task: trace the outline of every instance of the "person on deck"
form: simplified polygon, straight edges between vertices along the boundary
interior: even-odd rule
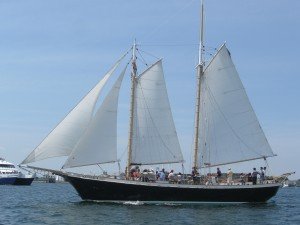
[[[165,171],[163,168],[161,172],[160,170],[159,177],[160,181],[165,181]]]
[[[256,185],[257,183],[257,177],[259,174],[260,173],[256,171],[256,168],[253,168],[252,177],[252,181],[253,185]]]
[[[260,183],[263,184],[265,180],[265,171],[263,167],[261,167],[260,170],[261,170],[260,173]]]
[[[172,182],[174,179],[174,172],[172,169],[168,175],[168,180]]]
[[[192,170],[192,177],[200,176],[199,175],[199,171],[198,173],[197,168],[193,167]]]
[[[136,167],[135,173],[134,171],[133,174],[133,179],[135,180],[139,180],[140,176],[140,171],[139,167]]]
[[[134,166],[130,168],[130,179],[133,180],[134,180],[134,175],[136,171],[137,171],[136,166]]]
[[[156,180],[160,179],[159,178],[159,172],[160,171],[156,170]]]
[[[232,185],[233,183],[233,173],[230,167],[227,172],[227,183],[228,185]]]
[[[182,183],[182,178],[183,178],[181,173],[179,172],[177,176],[177,183],[180,184]]]
[[[217,171],[216,182],[219,183],[219,179],[221,178],[222,174],[221,170],[218,168],[217,167]]]
[[[242,185],[245,185],[246,183],[246,175],[243,173],[241,173],[240,176],[240,181]]]

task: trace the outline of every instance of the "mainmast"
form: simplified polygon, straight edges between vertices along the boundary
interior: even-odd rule
[[[128,146],[128,154],[127,163],[126,178],[129,179],[130,175],[131,160],[132,154],[132,147],[133,133],[134,113],[135,95],[135,84],[137,75],[136,56],[136,41],[134,41],[133,47],[132,60],[132,64],[131,83],[131,95],[130,114],[129,135]]]
[[[202,0],[201,5],[201,17],[200,34],[199,55],[199,59],[197,67],[197,90],[196,99],[195,120],[194,141],[194,155],[193,170],[195,173],[198,172],[198,164],[199,140],[199,127],[200,111],[200,107],[201,81],[204,70],[204,63],[205,65],[204,56],[204,0]]]

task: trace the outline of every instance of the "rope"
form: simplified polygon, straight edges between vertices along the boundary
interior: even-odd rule
[[[146,54],[150,56],[155,58],[155,59],[159,60],[160,58],[148,52],[142,50],[138,50],[139,54],[141,54],[141,52]]]
[[[148,68],[148,64],[144,58],[139,50],[137,48],[137,51],[140,56],[142,60],[141,60]]]

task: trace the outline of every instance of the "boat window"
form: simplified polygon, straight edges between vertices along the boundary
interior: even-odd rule
[[[15,166],[14,165],[4,164],[0,164],[0,167],[7,168],[15,168]]]

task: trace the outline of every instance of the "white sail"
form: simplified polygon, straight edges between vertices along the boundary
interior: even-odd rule
[[[206,68],[202,77],[201,84],[200,125],[199,136],[199,167],[212,166],[244,161],[274,156],[270,146],[259,123],[248,98],[232,60],[230,54],[224,44]]]
[[[21,164],[26,164],[45,159],[53,157],[64,156],[68,156],[71,152],[77,143],[79,139],[86,129],[92,117],[95,105],[102,89],[119,64],[121,59],[123,59],[124,55],[111,69],[97,85],[82,99],[74,109],[70,112],[40,144],[40,145],[33,150],[29,155]]]
[[[168,97],[165,83],[161,60],[159,60],[136,79],[135,108],[133,134],[133,142],[131,164],[142,164],[144,165],[183,162],[183,158],[180,147],[175,127],[173,120]]]
[[[125,68],[102,103],[99,109],[93,118],[86,131],[72,152],[69,156],[63,167],[64,168],[77,167],[82,166],[99,164],[104,163],[117,161],[117,117],[118,99],[120,86],[126,70]]]

